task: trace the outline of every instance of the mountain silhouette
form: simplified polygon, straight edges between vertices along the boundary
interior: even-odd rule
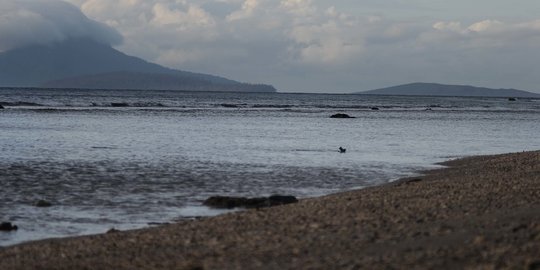
[[[220,91],[239,91],[276,92],[275,88],[269,85],[257,84],[247,84],[212,75],[176,70],[145,61],[139,58],[127,55],[107,45],[85,39],[71,39],[63,42],[45,45],[33,45],[0,53],[0,87],[29,87],[122,89],[189,90]]]
[[[357,94],[384,95],[404,95],[427,96],[457,96],[480,97],[525,97],[540,98],[540,94],[533,93],[521,90],[511,89],[495,89],[462,85],[450,85],[431,83],[410,83],[412,84],[407,84],[373,90],[361,92],[357,92]]]

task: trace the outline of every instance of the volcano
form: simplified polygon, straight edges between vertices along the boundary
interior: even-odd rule
[[[0,87],[34,87],[57,88],[110,89],[172,90],[205,91],[273,92],[277,91],[272,85],[243,83],[217,76],[172,69],[148,62],[142,59],[124,54],[110,46],[86,39],[72,39],[52,44],[27,46],[0,53]]]

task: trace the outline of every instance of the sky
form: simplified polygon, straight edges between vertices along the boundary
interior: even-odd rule
[[[3,0],[0,4],[0,52],[33,43],[51,43],[74,37],[89,37],[112,46],[121,51],[171,68],[213,74],[244,82],[273,84],[280,92],[312,92],[343,93],[361,91],[414,82],[431,82],[470,85],[497,88],[515,88],[540,93],[540,0],[452,0],[337,0],[333,1],[311,0],[68,0]]]

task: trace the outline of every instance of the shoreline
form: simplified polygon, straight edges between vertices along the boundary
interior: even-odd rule
[[[449,167],[420,172],[422,176],[405,178],[378,186],[302,200],[295,204],[257,210],[249,210],[151,228],[89,236],[43,240],[11,246],[0,249],[0,269],[249,269],[312,269],[397,268],[409,267],[420,268],[503,268],[540,269],[540,151],[470,157],[440,163]]]

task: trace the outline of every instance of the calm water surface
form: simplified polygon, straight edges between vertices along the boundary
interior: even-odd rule
[[[199,206],[202,200],[213,195],[261,196],[275,194],[289,194],[304,198],[386,183],[401,177],[412,175],[420,169],[437,167],[434,163],[466,155],[490,154],[540,149],[539,101],[526,99],[510,102],[506,98],[396,97],[344,95],[286,94],[201,93],[165,91],[150,91],[0,89],[0,102],[6,109],[0,111],[0,221],[11,221],[21,228],[15,233],[0,233],[0,247],[36,239],[106,232],[109,228],[127,229],[144,227],[153,222],[169,222],[185,217],[214,215],[222,212]],[[49,208],[37,208],[32,205],[40,198],[52,202],[54,206]],[[350,114],[355,119],[329,119],[330,115],[338,112]],[[341,154],[336,150],[341,146],[347,148],[347,153]]]

